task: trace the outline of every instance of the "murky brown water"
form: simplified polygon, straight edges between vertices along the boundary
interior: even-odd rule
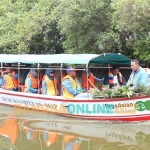
[[[150,122],[125,123],[119,122],[98,121],[86,120],[75,119],[47,113],[28,111],[29,112],[16,113],[13,107],[3,106],[5,105],[0,105],[0,150],[150,150]]]

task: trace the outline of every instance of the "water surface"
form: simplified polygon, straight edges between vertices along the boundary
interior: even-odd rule
[[[22,112],[21,111],[17,112],[13,107],[9,107],[4,105],[0,105],[0,150],[150,150],[150,122],[123,123],[121,122],[99,121],[88,120],[73,118],[66,117],[54,114],[30,111]]]

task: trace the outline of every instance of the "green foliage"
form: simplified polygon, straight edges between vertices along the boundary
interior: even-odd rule
[[[129,56],[130,57],[137,58],[148,63],[150,56],[150,22],[149,18],[150,8],[150,0],[123,0],[117,1],[119,0],[114,0],[111,6],[114,10],[115,8],[115,12],[113,13],[112,24],[113,27],[115,32],[120,36],[120,40],[118,41],[120,44],[120,48],[121,52]]]
[[[119,86],[119,85],[114,87],[111,89],[110,90],[109,85],[104,86],[102,87],[102,91],[97,91],[96,89],[93,93],[93,97],[94,99],[101,98],[112,98],[127,97],[129,98],[134,95],[134,93],[130,88],[129,86]]]
[[[15,0],[11,1],[7,0],[7,3],[5,0],[1,0],[0,3],[0,20],[1,24],[0,31],[0,47],[1,53],[11,53],[15,54],[26,53],[59,53],[63,52],[62,45],[61,47],[61,42],[63,39],[59,32],[60,31],[56,28],[57,24],[57,23],[52,21],[51,18],[51,11],[54,7],[54,3],[49,0]]]
[[[103,85],[102,90],[103,91],[101,91],[97,89],[98,90],[93,90],[92,93],[93,98],[96,99],[107,98],[111,98],[112,93],[112,89],[109,88],[109,85]]]
[[[63,43],[63,47],[65,48],[65,52],[68,53],[102,53],[100,52],[105,51],[104,46],[105,48],[107,43],[103,42],[105,41],[108,36],[107,32],[108,33],[107,29],[109,28],[111,21],[111,17],[112,11],[110,5],[111,0],[104,0],[100,1],[94,0],[60,0],[58,7],[56,7],[55,12],[55,16],[54,18],[58,20],[58,26],[61,31],[61,33],[66,35],[66,39]],[[106,40],[109,41],[113,41],[111,37],[111,40]],[[100,47],[101,45],[102,49]]]
[[[134,93],[130,88],[130,86],[115,86],[112,90],[111,98],[116,97],[128,97],[129,98],[134,95]]]
[[[109,88],[109,85],[104,86],[106,85],[104,85],[102,88],[101,94],[102,92],[101,96],[102,95],[106,98],[111,98],[112,96],[111,97],[112,93],[112,89]]]
[[[148,87],[145,86],[145,85],[138,83],[136,87],[133,88],[133,92],[141,94],[141,93],[145,92]]]
[[[150,20],[149,16],[150,12],[150,0],[112,0],[103,0],[99,1],[95,0],[0,0],[0,20],[1,24],[0,29],[0,53],[10,53],[14,54],[31,53],[47,54],[48,53],[98,53],[96,54],[107,52],[113,53],[120,52],[129,57],[136,57],[143,61],[146,66],[149,62],[150,54]]]
[[[146,95],[150,95],[150,87],[148,86],[145,91],[144,94]]]
[[[97,89],[98,90],[93,89],[92,92],[92,98],[95,99],[103,99],[104,97],[101,92],[101,91]]]

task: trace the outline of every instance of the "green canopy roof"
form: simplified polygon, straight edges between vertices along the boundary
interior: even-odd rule
[[[102,54],[95,58],[91,60],[90,61],[90,62],[94,63],[105,64],[109,64],[107,63],[112,64],[130,64],[131,60],[127,57],[119,53],[105,53],[103,54]]]
[[[95,54],[59,54],[43,55],[25,54],[21,55],[17,55],[1,54],[0,57],[0,62],[5,63],[19,63],[17,62],[30,64],[37,63],[45,63],[49,64],[54,63],[59,63],[76,64],[84,64],[93,63],[106,64],[110,63],[111,64],[130,64],[130,59],[127,57],[119,53],[116,54],[112,53],[107,53],[99,55]]]

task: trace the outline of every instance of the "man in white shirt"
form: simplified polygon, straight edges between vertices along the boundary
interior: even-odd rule
[[[113,86],[119,85],[117,84],[124,85],[126,84],[126,82],[124,78],[120,72],[119,71],[119,66],[118,65],[114,65],[112,68],[105,76],[103,84],[106,85],[108,85],[109,83],[111,89]]]

